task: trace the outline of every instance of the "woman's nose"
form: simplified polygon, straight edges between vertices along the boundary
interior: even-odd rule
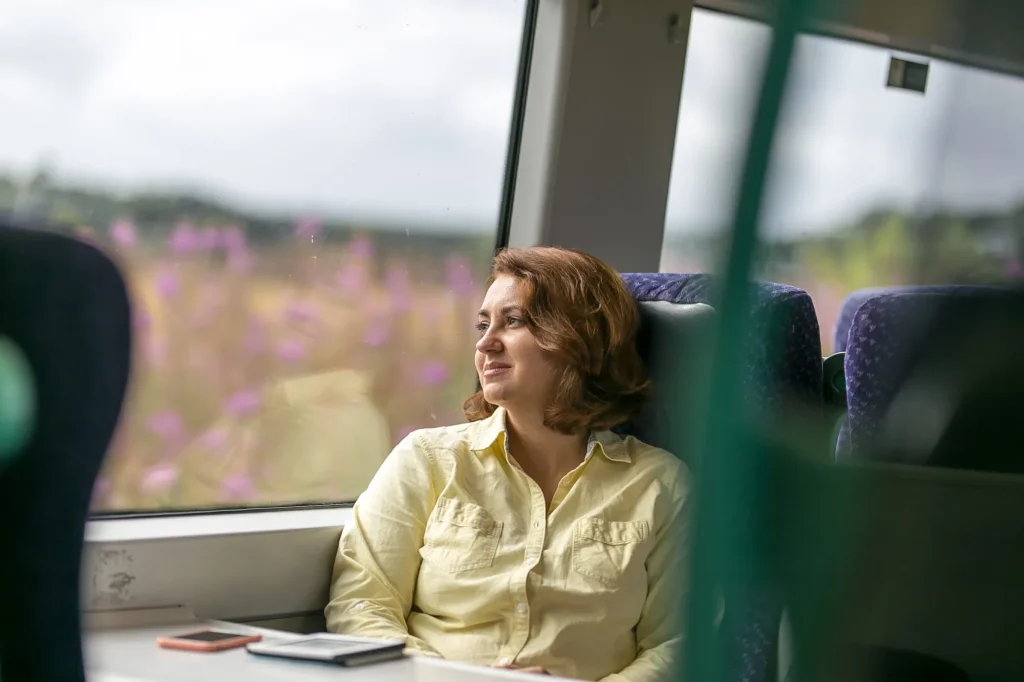
[[[488,331],[479,339],[476,345],[476,350],[481,353],[496,352],[500,350],[501,346],[500,340],[496,334],[490,331]]]

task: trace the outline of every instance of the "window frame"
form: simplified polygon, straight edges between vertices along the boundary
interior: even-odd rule
[[[540,0],[525,0],[520,48],[514,88],[513,105],[502,184],[495,248],[495,252],[508,245],[520,149],[523,135],[523,126],[537,18],[537,12]],[[244,513],[261,513],[296,510],[347,509],[354,505],[354,500],[339,500],[247,505],[224,505],[196,508],[90,510],[89,521],[106,521],[126,519],[229,515]],[[467,386],[467,392],[474,390]]]
[[[655,40],[638,44],[629,13],[639,11],[648,23],[648,29],[668,41],[667,20],[672,13],[688,22],[692,0],[665,0],[616,6],[604,22],[590,26],[590,0],[528,0],[520,67],[497,245],[546,243],[585,247],[595,237],[614,248],[617,241],[639,246],[643,259],[632,261],[645,270],[656,271],[660,252],[673,144],[664,149],[656,141],[674,140],[687,34],[671,51]],[[199,617],[255,622],[304,622],[307,630],[320,628],[338,537],[351,516],[350,502],[233,509],[185,510],[153,510],[140,513],[113,512],[94,514],[87,527],[83,565],[83,610],[94,623],[98,617],[106,624],[136,622],[139,611],[186,606]],[[639,164],[648,172],[635,182],[651,181],[655,187],[627,205],[645,214],[643,229],[632,229],[624,239],[615,222],[605,221],[594,229],[565,228],[566,206],[551,211],[550,196],[535,191],[553,182],[555,193],[568,190],[578,197],[590,189],[586,179],[568,171],[585,161],[607,167],[615,159],[602,148],[588,149],[580,145],[552,149],[550,143],[571,125],[577,136],[603,135],[613,126],[629,120],[649,126],[652,114],[641,102],[625,101],[615,87],[629,86],[630,64],[622,64],[619,79],[604,83],[588,62],[624,56],[656,64],[659,77],[645,87],[660,91],[657,130],[649,132]],[[637,184],[616,187],[617,196],[629,199]],[[595,112],[585,121],[568,121],[569,112]],[[622,269],[626,263],[613,252],[612,265]]]
[[[583,226],[571,222],[574,203],[561,200],[568,193],[580,197],[593,190],[588,177],[580,177],[581,155],[597,170],[616,161],[600,147],[589,150],[563,143],[562,132],[600,140],[615,125],[651,126],[652,117],[646,107],[623,100],[613,81],[602,81],[586,62],[619,59],[624,51],[615,19],[648,3],[623,3],[609,9],[604,24],[589,26],[590,0],[527,0],[515,102],[495,247],[542,243],[575,246],[595,251],[620,270],[658,271],[688,30],[676,52],[652,45],[637,45],[636,59],[650,58],[653,51],[659,51],[657,77],[646,79],[675,105],[659,108],[651,138],[669,150],[667,155],[653,143],[640,144],[639,165],[649,170],[634,183],[614,189],[617,198],[632,199],[638,183],[654,184],[636,201],[628,201],[624,214]],[[322,618],[334,551],[343,526],[352,518],[351,501],[237,508],[94,513],[87,527],[83,565],[83,609],[90,613],[118,614],[135,610],[186,605],[201,617],[265,622],[276,618]],[[666,17],[674,12],[688,27],[693,6],[761,21],[757,3],[728,0],[656,0],[655,10]],[[884,31],[822,26],[804,31],[909,52],[921,52],[888,42]],[[122,572],[128,583],[119,589],[111,577]],[[641,218],[621,228],[631,212]],[[994,70],[969,59],[964,64]],[[1024,65],[1010,72],[1024,75]],[[874,6],[887,0],[871,0]]]

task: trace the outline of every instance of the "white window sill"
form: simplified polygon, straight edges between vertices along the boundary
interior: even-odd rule
[[[142,518],[99,519],[88,522],[83,559],[83,609],[88,612],[185,607],[203,618],[230,620],[267,620],[322,612],[328,598],[328,590],[339,534],[352,515],[350,507],[206,514]]]
[[[85,537],[86,544],[113,543],[179,538],[219,536],[303,530],[334,527],[341,528],[352,519],[352,508],[333,507],[314,509],[299,509],[275,511],[242,511],[236,512],[136,518],[95,519],[88,522]]]

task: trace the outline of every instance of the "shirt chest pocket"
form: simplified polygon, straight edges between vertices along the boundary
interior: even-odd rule
[[[473,569],[490,567],[494,561],[503,525],[497,521],[484,509],[476,504],[442,497],[438,502],[428,521],[420,554],[423,560],[450,573],[455,573]]]
[[[608,521],[600,518],[586,518],[578,521],[574,529],[572,552],[572,564],[573,570],[610,587],[618,586],[627,572],[638,563],[643,564],[642,548],[648,538],[649,526],[645,521],[623,522]]]

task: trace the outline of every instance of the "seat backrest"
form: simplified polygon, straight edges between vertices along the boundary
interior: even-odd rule
[[[754,413],[768,414],[792,399],[808,405],[821,405],[822,385],[820,334],[812,301],[806,292],[793,286],[755,282],[753,289],[748,361],[745,371],[747,394]],[[684,314],[681,310],[695,304],[712,304],[714,278],[703,274],[639,273],[622,276],[639,303],[646,328],[662,335],[654,342],[642,332],[639,344],[649,366],[657,395],[659,381],[685,379],[706,368],[701,342],[713,319],[701,305]],[[743,595],[724,595],[726,610],[721,626],[735,665],[733,680],[756,682],[773,679],[782,605],[774,587],[758,578]],[[702,407],[677,388],[666,392],[681,401],[662,408],[672,412],[674,429],[686,424],[683,411]],[[688,443],[688,434],[660,429],[644,432],[648,424],[640,419],[638,437],[669,434],[672,443]],[[670,317],[675,307],[680,309],[673,321]],[[652,349],[661,355],[649,355]],[[674,353],[670,347],[679,343]]]
[[[907,285],[890,287],[868,288],[855,291],[848,295],[842,303],[833,331],[833,353],[846,352],[848,345],[849,333],[853,323],[856,313],[863,304],[872,298],[888,294],[911,293],[929,293],[959,295],[968,295],[993,290],[989,287],[966,285]]]
[[[836,451],[836,458],[873,459],[873,445],[886,412],[915,358],[936,335],[955,331],[959,327],[969,329],[973,320],[992,306],[1012,305],[1018,295],[1006,289],[979,287],[959,287],[945,290],[934,288],[909,290],[872,296],[861,305],[851,322],[845,360],[848,414],[846,422],[841,429]]]
[[[857,314],[848,354],[861,369],[853,373],[854,390],[872,400],[870,431],[857,431],[859,455],[876,461],[818,465],[795,482],[813,493],[812,503],[783,509],[790,514],[790,542],[783,552],[790,591],[804,590],[802,622],[806,650],[813,649],[831,670],[813,670],[805,679],[860,680],[1024,679],[1024,650],[1020,648],[1024,563],[1024,460],[1019,453],[1019,425],[1024,418],[1024,357],[1018,347],[1024,332],[1024,293],[991,289],[971,296],[914,292],[871,298]],[[846,657],[836,656],[829,645],[852,646]],[[815,584],[830,595],[831,603],[810,591]],[[790,483],[788,499],[796,498],[797,485]],[[866,414],[851,412],[855,427]]]
[[[749,328],[748,352],[745,376],[752,406],[770,411],[790,400],[796,400],[808,405],[820,405],[822,389],[822,357],[819,326],[812,299],[806,291],[789,285],[763,282],[752,283],[751,324]],[[704,274],[637,273],[622,275],[637,301],[663,301],[680,304],[702,303],[713,305],[715,277]]]
[[[124,283],[113,263],[93,247],[58,235],[0,227],[0,335],[7,337],[22,350],[33,378],[36,408],[34,427],[17,457],[0,474],[0,588],[0,669],[5,680],[84,680],[80,620],[80,568],[85,525],[94,485],[119,416],[129,374],[130,354],[129,303]]]
[[[694,465],[688,448],[678,449],[679,445],[692,442],[687,428],[694,420],[680,418],[680,414],[691,416],[702,406],[695,387],[701,385],[698,373],[707,367],[702,361],[713,330],[714,310],[707,304],[678,304],[662,301],[640,302],[641,325],[637,340],[638,351],[645,365],[651,384],[649,398],[641,411],[628,422],[615,428],[618,433],[633,435],[645,442],[671,451],[689,464]]]

